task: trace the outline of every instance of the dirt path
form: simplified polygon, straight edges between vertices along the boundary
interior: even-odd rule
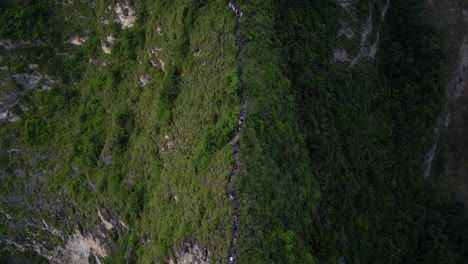
[[[230,141],[232,147],[234,160],[232,171],[230,175],[226,189],[234,209],[233,222],[233,230],[227,259],[227,263],[237,263],[237,245],[239,238],[241,225],[240,224],[240,216],[239,202],[237,194],[233,188],[235,178],[239,176],[241,165],[241,155],[240,150],[239,135],[241,128],[247,117],[247,108],[243,94],[243,89],[242,85],[243,81],[243,64],[240,55],[244,48],[244,41],[241,35],[241,22],[243,14],[233,1],[229,0],[227,4],[236,17],[237,22],[234,33],[238,47],[238,50],[236,55],[236,59],[239,66],[239,81],[241,85],[239,95],[241,110],[238,126],[235,131],[234,135]]]

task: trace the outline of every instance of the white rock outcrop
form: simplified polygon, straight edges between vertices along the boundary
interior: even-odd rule
[[[82,235],[79,231],[75,231],[75,232],[70,238],[65,246],[65,248],[60,250],[64,257],[64,259],[62,259],[63,263],[88,264],[90,256],[93,256],[97,263],[100,263],[98,256],[102,258],[107,257],[108,253],[106,249],[102,246],[98,240],[91,236],[86,236]]]
[[[110,48],[103,43],[101,43],[101,47],[104,53],[107,54],[111,54],[112,52]]]
[[[72,45],[77,46],[81,46],[90,38],[86,37],[83,37],[75,36],[71,38],[66,42],[69,43]]]
[[[336,63],[350,63],[348,64],[353,65],[364,59],[374,59],[377,52],[380,39],[380,23],[377,28],[376,37],[373,43],[369,45],[368,42],[370,37],[374,31],[375,26],[372,11],[370,11],[367,21],[360,30],[359,49],[358,54],[349,54],[348,51],[342,48],[335,48],[333,62]],[[354,31],[349,25],[348,21],[343,20],[338,31],[338,36],[344,36],[349,39],[353,39],[356,37]],[[337,0],[338,4],[344,9],[342,10],[354,19],[356,19],[355,9],[352,1],[346,0]],[[383,7],[381,13],[381,22],[382,22],[385,17],[390,1],[391,0],[387,0],[386,4]]]
[[[120,24],[123,29],[133,27],[136,20],[136,18],[135,11],[129,6],[128,2],[124,2],[126,3],[120,4],[119,3],[115,5],[114,10],[117,16],[116,22]]]
[[[108,35],[106,38],[107,42],[111,44],[115,43],[118,39],[117,39],[112,35]]]
[[[142,86],[145,86],[149,81],[149,75],[140,75],[139,78],[139,80]]]
[[[177,264],[208,264],[211,262],[210,257],[210,253],[207,247],[201,244],[193,239],[188,239],[183,242],[181,246],[175,250],[176,256]]]

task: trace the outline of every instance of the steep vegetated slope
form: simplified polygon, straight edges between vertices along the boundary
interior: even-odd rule
[[[424,154],[433,142],[433,129],[443,112],[445,86],[447,79],[444,51],[433,25],[425,15],[420,2],[393,0],[385,13],[387,1],[374,1],[371,6],[365,1],[349,1],[357,16],[355,29],[363,28],[370,13],[387,15],[383,27],[374,24],[374,39],[356,45],[373,45],[377,31],[381,30],[380,46],[376,59],[366,61],[366,57],[350,68],[349,63],[336,64],[332,47],[342,47],[344,38],[337,38],[344,7],[329,1],[290,1],[286,2],[266,1],[242,1],[245,14],[244,28],[246,43],[244,58],[247,101],[249,105],[249,122],[244,135],[244,161],[246,169],[241,178],[243,220],[241,263],[458,263],[466,261],[464,229],[467,225],[462,208],[441,201],[423,177]],[[375,21],[381,21],[382,16],[376,16]]]
[[[228,142],[240,115],[238,69],[235,57],[237,47],[233,31],[237,22],[224,1],[137,1],[125,2],[103,1],[2,1],[2,70],[2,93],[10,98],[4,116],[13,115],[21,118],[9,119],[1,127],[2,160],[1,239],[3,249],[32,249],[55,262],[88,262],[88,258],[106,259],[109,263],[165,261],[183,259],[192,250],[178,251],[179,246],[186,248],[206,248],[200,258],[217,264],[226,258],[231,234],[232,208],[225,189],[232,164],[232,154]],[[72,246],[74,240],[89,242],[81,249]],[[18,81],[20,74],[27,81]]]
[[[462,208],[455,203],[440,199],[423,177],[424,154],[432,145],[436,120],[442,116],[447,73],[443,46],[418,0],[333,1],[311,0],[273,1],[238,0],[234,1],[57,1],[0,1],[0,77],[1,91],[0,160],[1,164],[0,235],[3,262],[37,258],[30,251],[22,255],[14,251],[32,250],[52,262],[165,263],[226,263],[231,255],[236,263],[466,263],[466,222]],[[238,118],[246,116],[246,108],[249,116],[240,128]]]

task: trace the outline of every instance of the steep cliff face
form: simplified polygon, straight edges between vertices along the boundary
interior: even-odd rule
[[[441,121],[436,132],[441,132],[440,141],[436,153],[436,145],[428,155],[426,165],[426,177],[433,175],[447,179],[448,183],[448,187],[456,198],[468,206],[468,184],[466,158],[468,146],[468,113],[466,110],[468,102],[468,2],[461,0],[450,0],[446,1],[432,0],[427,2],[428,7],[437,24],[440,26],[447,48],[450,77],[446,92],[447,102],[445,116]],[[448,154],[448,159],[445,159],[445,165],[431,169],[432,160],[436,154],[442,156],[444,152]]]
[[[207,264],[211,263],[210,253],[207,247],[192,239],[187,239],[189,240],[184,241],[181,246],[175,249],[175,253],[177,262],[177,264]]]
[[[2,229],[0,240],[3,250],[14,251],[32,251],[39,255],[43,256],[52,263],[86,263],[93,262],[100,263],[111,252],[116,248],[111,236],[119,233],[124,234],[128,232],[128,228],[121,218],[110,210],[101,208],[94,212],[88,209],[79,214],[73,211],[83,205],[70,201],[69,194],[66,190],[53,194],[46,191],[53,184],[50,180],[51,172],[43,171],[39,172],[32,169],[36,163],[41,161],[44,157],[37,156],[29,161],[31,167],[22,165],[20,159],[25,155],[21,149],[10,149],[1,155],[7,155],[10,162],[15,163],[17,167],[3,166],[2,179],[3,186],[9,190],[2,190],[2,196],[0,214],[0,221]]]
[[[381,36],[381,27],[385,18],[390,2],[390,0],[385,1],[382,7],[379,1],[369,5],[368,9],[368,15],[366,20],[359,18],[358,13],[362,13],[358,8],[354,2],[347,0],[337,0],[337,3],[341,6],[340,24],[340,28],[338,29],[339,47],[334,48],[334,52],[333,63],[343,63],[353,65],[364,60],[371,60],[375,58],[380,40]]]

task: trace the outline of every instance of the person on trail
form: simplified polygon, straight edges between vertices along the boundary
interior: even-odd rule
[[[238,123],[239,127],[242,126],[243,122],[244,122],[244,118],[242,117],[241,117],[239,122]]]

